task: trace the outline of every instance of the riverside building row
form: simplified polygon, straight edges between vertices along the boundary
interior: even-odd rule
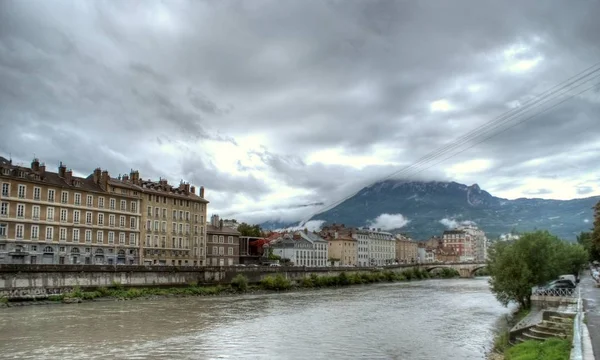
[[[121,264],[206,265],[206,218],[208,201],[204,197],[204,188],[200,187],[198,194],[195,187],[183,182],[176,188],[163,179],[156,181],[141,179],[138,170],[117,178],[110,177],[108,171],[97,168],[87,177],[78,177],[61,162],[56,172],[49,171],[37,158],[33,160],[30,167],[14,165],[11,160],[0,157],[0,263],[55,264]]]

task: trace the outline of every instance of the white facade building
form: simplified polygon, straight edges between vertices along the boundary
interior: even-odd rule
[[[269,247],[273,249],[273,254],[279,256],[283,259],[289,259],[295,266],[320,267],[324,267],[328,266],[327,258],[328,254],[328,242],[316,234],[306,231],[299,231],[292,234],[286,234],[270,243]]]
[[[463,231],[470,236],[473,243],[473,250],[474,248],[473,259],[474,261],[483,262],[487,260],[487,248],[488,240],[485,234],[485,232],[474,225],[463,225],[457,229]]]
[[[369,265],[374,266],[382,266],[390,264],[394,262],[396,257],[396,239],[394,235],[388,232],[381,231],[381,229],[372,229],[368,231],[368,251]]]
[[[357,253],[357,266],[362,267],[369,266],[369,236],[370,232],[365,229],[359,229],[351,235],[352,237],[357,240],[358,244]]]

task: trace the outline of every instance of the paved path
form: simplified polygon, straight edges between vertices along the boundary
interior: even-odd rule
[[[589,270],[583,275],[580,282],[581,292],[581,296],[583,300],[587,326],[593,349],[595,360],[600,360],[600,287],[596,287],[594,281],[589,274]]]

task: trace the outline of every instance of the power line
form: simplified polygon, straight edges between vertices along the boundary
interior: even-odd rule
[[[456,139],[451,143],[443,146],[427,154],[416,162],[389,175],[376,181],[382,181],[408,172],[412,169],[415,170],[419,167],[471,142],[475,141],[472,145],[437,162],[412,174],[415,175],[436,165],[454,156],[458,155],[490,138],[502,133],[551,109],[591,89],[600,84],[595,84],[573,95],[567,97],[561,101],[524,119],[518,120],[520,116],[534,109],[556,100],[573,90],[599,77],[600,74],[592,76],[600,71],[600,61],[575,75],[527,101],[522,105],[517,108],[510,110],[496,118],[472,130],[468,133]],[[352,194],[324,207],[300,223],[303,224],[315,215],[328,210],[353,197],[355,193]],[[509,123],[518,119],[515,123],[497,131],[496,130]],[[477,140],[483,136],[483,140]]]

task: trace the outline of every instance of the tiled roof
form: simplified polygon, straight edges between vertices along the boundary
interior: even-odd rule
[[[79,189],[94,192],[99,192],[106,193],[99,185],[95,183],[92,177],[84,178],[75,176],[71,176],[71,183],[67,182],[66,177],[62,177],[57,173],[46,170],[42,171],[35,171],[30,168],[11,164],[10,161],[0,156],[0,167],[11,169],[11,175],[28,181],[61,188]],[[23,172],[22,178],[18,173],[14,173],[15,171],[19,172]]]
[[[303,238],[311,242],[311,243],[318,242],[326,242],[326,240],[321,237],[317,234],[312,232],[308,232],[300,231],[297,233]]]

